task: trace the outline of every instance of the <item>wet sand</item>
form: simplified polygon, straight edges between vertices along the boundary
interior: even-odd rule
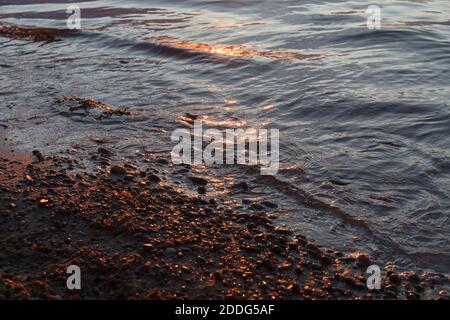
[[[38,151],[26,153],[6,152],[13,148],[2,138],[0,165],[0,258],[3,262],[0,268],[0,299],[393,299],[446,298],[446,292],[440,289],[446,282],[445,278],[427,273],[399,272],[394,265],[386,265],[381,290],[369,291],[366,287],[366,269],[371,263],[370,258],[362,253],[346,256],[331,249],[321,248],[302,236],[275,225],[269,217],[267,208],[240,214],[233,207],[202,196],[202,190],[209,181],[191,175],[191,167],[172,165],[170,159],[163,155],[148,156],[144,170],[130,164],[110,163],[104,171],[90,172],[83,167],[78,155],[44,155]],[[172,187],[167,183],[174,171],[184,173],[198,188],[199,194],[194,196]],[[66,288],[67,267],[74,264],[80,266],[82,274],[82,289],[71,291]],[[114,151],[99,146],[96,161],[108,163]]]

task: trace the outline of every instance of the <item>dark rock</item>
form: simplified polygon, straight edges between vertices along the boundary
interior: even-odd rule
[[[420,281],[420,277],[414,272],[412,273],[410,273],[408,277],[408,280],[413,283],[419,283]]]
[[[264,210],[264,207],[262,205],[255,203],[254,203],[250,205],[250,209],[254,210],[258,210],[259,211]]]
[[[291,284],[288,288],[295,294],[299,294],[300,292],[300,287],[298,283],[293,283],[295,284]]]
[[[312,243],[308,243],[306,246],[306,248],[307,252],[313,255],[320,257],[322,254],[322,252],[319,247]]]
[[[45,160],[45,159],[42,153],[38,150],[33,150],[32,153],[36,158],[39,161],[37,162],[41,162]]]
[[[127,175],[129,173],[128,170],[123,167],[116,165],[114,166],[112,166],[110,170],[110,173],[114,175]]]
[[[198,189],[198,193],[203,195],[206,194],[207,190],[204,186],[199,186]]]
[[[217,281],[221,282],[223,281],[223,277],[221,272],[217,271],[215,272],[214,273],[214,277]]]
[[[147,177],[150,182],[158,183],[161,182],[161,178],[155,174],[149,174]]]
[[[194,176],[189,177],[189,179],[194,183],[198,185],[205,186],[209,183],[208,182],[205,178]]]
[[[292,231],[286,228],[282,227],[275,227],[273,230],[274,233],[285,235],[292,235],[293,233]]]
[[[161,164],[168,165],[169,163],[170,162],[166,159],[164,158],[160,158],[156,160],[156,162]]]
[[[358,254],[357,261],[358,263],[365,268],[367,268],[370,264],[371,266],[371,261],[369,257],[368,256],[364,254],[360,254],[359,256]]]
[[[407,293],[406,291],[406,299],[409,300],[419,300],[420,298],[420,296],[416,293],[412,291],[408,291]]]
[[[394,273],[392,274],[388,277],[390,282],[391,283],[395,285],[400,285],[401,283],[401,278],[398,274]]]
[[[235,189],[240,189],[244,191],[250,190],[249,189],[249,185],[245,182],[241,182],[234,184],[232,188]]]
[[[334,261],[331,258],[325,255],[324,255],[320,257],[320,261],[321,261],[323,265],[329,265]]]
[[[306,238],[306,237],[303,236],[298,234],[298,235],[295,236],[295,237],[300,244],[306,244],[308,242]]]
[[[278,205],[270,201],[265,201],[261,202],[261,204],[269,208],[277,208],[278,206]]]
[[[274,265],[272,261],[268,259],[266,259],[262,261],[262,265],[267,269],[270,271],[274,271],[275,269]]]
[[[113,153],[108,149],[103,147],[101,147],[97,149],[98,153],[104,156],[109,156]]]

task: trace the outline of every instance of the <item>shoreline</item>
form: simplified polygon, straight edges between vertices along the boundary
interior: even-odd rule
[[[443,288],[449,287],[446,277],[427,273],[399,272],[394,265],[386,265],[383,274],[381,290],[368,290],[366,268],[372,264],[370,258],[362,253],[348,255],[318,246],[304,237],[274,224],[266,209],[238,213],[229,200],[225,203],[204,197],[201,192],[208,181],[192,175],[190,166],[173,166],[165,154],[149,155],[144,167],[111,161],[111,150],[98,147],[99,161],[105,165],[105,170],[90,172],[81,165],[77,155],[63,156],[46,156],[37,151],[15,158],[4,152],[0,158],[0,220],[1,259],[6,262],[0,267],[0,299],[421,299],[448,298]],[[198,195],[189,194],[168,184],[172,172],[180,173],[198,188]],[[66,288],[67,268],[71,264],[80,265],[82,276],[82,289],[71,291]]]

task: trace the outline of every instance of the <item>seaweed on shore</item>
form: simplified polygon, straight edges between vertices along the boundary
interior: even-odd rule
[[[7,37],[15,39],[25,39],[38,42],[52,42],[60,40],[57,37],[61,35],[72,33],[74,32],[73,30],[65,29],[48,28],[28,27],[0,23],[0,36]]]
[[[99,117],[100,118],[110,117],[114,115],[121,116],[128,116],[132,114],[127,108],[117,109],[114,108],[108,104],[98,101],[87,98],[67,97],[63,97],[53,101],[57,104],[63,104],[70,103],[69,111],[73,112],[77,111],[82,110],[88,113],[94,110],[100,110],[101,113]]]

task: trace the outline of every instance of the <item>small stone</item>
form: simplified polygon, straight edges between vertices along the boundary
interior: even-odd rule
[[[286,228],[277,226],[277,227],[274,228],[273,231],[274,232],[278,234],[288,235],[292,235],[290,234],[294,233],[290,230]]]
[[[161,182],[161,178],[155,174],[149,174],[147,177],[147,179],[151,182],[157,183]]]
[[[306,246],[306,251],[307,249],[308,253],[319,256],[323,255],[322,254],[322,252],[319,247],[318,247],[312,243],[308,243]]]
[[[123,167],[115,165],[116,166],[112,166],[110,170],[110,173],[114,175],[126,175],[128,174],[128,170]]]
[[[98,153],[105,156],[109,156],[113,153],[108,149],[103,147],[101,147],[97,149]]]
[[[308,242],[306,238],[300,235],[297,235],[296,238],[299,243],[299,244],[304,245],[306,245]]]
[[[408,279],[410,282],[414,283],[418,283],[420,282],[420,278],[415,272],[411,272],[413,273],[409,274]]]
[[[235,189],[240,189],[246,191],[249,189],[249,185],[245,182],[240,182],[233,185],[234,190]]]
[[[358,263],[364,267],[368,267],[371,263],[370,259],[367,255],[363,254],[359,254],[361,255],[358,255],[357,259]]]
[[[395,273],[394,273],[390,275],[389,278],[390,283],[394,284],[395,285],[400,285],[401,283],[401,279],[399,275]]]
[[[217,281],[221,282],[223,281],[223,277],[221,272],[220,271],[216,271],[215,273],[214,271],[214,277]]]
[[[332,259],[325,255],[324,255],[320,257],[320,261],[321,261],[323,265],[330,265],[332,263]]]
[[[416,293],[412,291],[408,291],[407,293],[406,291],[406,299],[409,300],[416,300],[420,299],[420,296]]]
[[[438,293],[440,297],[448,297],[448,292],[444,290],[440,290],[442,291],[438,291],[440,292]]]
[[[137,169],[138,168],[134,165],[130,163],[126,163],[125,165],[124,163],[124,167],[125,167],[131,170],[136,171]]]
[[[33,154],[39,162],[41,162],[45,160],[45,159],[42,153],[38,150],[33,150],[32,152]]]
[[[275,268],[271,260],[267,259],[265,260],[263,260],[262,265],[267,269],[271,271],[275,270]]]
[[[198,189],[198,193],[203,195],[206,194],[207,190],[204,186],[199,186]]]
[[[254,203],[250,205],[250,209],[259,211],[264,210],[264,207],[262,205],[255,203]]]
[[[161,164],[168,165],[169,163],[169,161],[168,160],[163,158],[160,158],[156,160],[156,162]]]
[[[198,185],[206,186],[208,183],[208,181],[204,178],[200,177],[192,176],[188,178],[194,183]]]
[[[265,201],[261,202],[261,204],[269,208],[277,208],[278,206],[278,205],[270,201]]]

